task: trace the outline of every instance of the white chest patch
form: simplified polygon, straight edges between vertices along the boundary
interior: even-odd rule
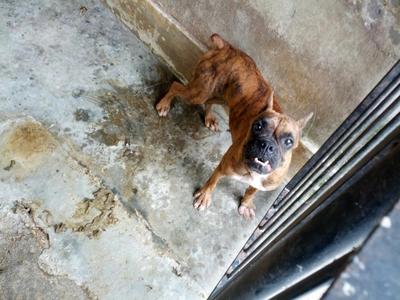
[[[265,181],[269,175],[262,175],[255,173],[250,173],[250,174],[242,176],[238,175],[234,175],[230,177],[232,178],[242,182],[246,183],[255,188],[262,191],[266,191],[267,190],[266,187],[263,186],[263,181]]]

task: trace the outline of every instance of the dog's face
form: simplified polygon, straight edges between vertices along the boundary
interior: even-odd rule
[[[288,160],[290,160],[292,152],[299,144],[301,135],[302,128],[306,125],[307,121],[311,119],[311,115],[299,121],[297,121],[283,114],[282,114],[269,109],[262,113],[255,118],[249,130],[247,139],[243,150],[244,162],[251,171],[261,174],[267,174],[272,172],[281,166]]]

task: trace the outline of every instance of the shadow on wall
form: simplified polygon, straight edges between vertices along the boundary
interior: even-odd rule
[[[255,0],[250,2],[241,0],[216,2],[209,0],[202,0],[194,2],[179,0],[133,0],[128,2],[119,0],[103,0],[123,22],[158,55],[164,60],[179,78],[185,81],[190,75],[199,56],[206,48],[208,37],[214,32],[221,34],[225,39],[246,52],[255,60],[265,77],[273,86],[285,111],[297,118],[313,110],[316,114],[312,129],[307,132],[306,145],[313,153],[349,114],[396,61],[400,54],[400,2],[379,0],[359,1],[327,1],[307,0],[299,2]]]

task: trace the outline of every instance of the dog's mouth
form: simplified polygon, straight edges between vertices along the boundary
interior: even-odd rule
[[[260,158],[257,157],[250,159],[247,159],[247,164],[248,166],[251,170],[261,174],[267,174],[271,172],[272,171],[272,167],[270,161],[264,158]]]
[[[258,164],[262,165],[264,167],[270,166],[270,164],[269,160],[265,160],[261,158],[256,158],[258,157],[254,158],[254,162],[256,162]]]

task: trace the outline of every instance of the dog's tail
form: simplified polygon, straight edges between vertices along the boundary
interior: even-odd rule
[[[215,33],[211,35],[210,39],[213,45],[216,49],[221,49],[229,45],[221,36],[216,33]]]

